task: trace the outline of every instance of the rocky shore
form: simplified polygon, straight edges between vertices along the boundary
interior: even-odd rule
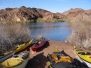
[[[61,51],[61,50],[65,50],[63,51],[65,52],[73,58],[76,58],[76,54],[74,53],[73,46],[72,44],[64,42],[52,41],[48,41],[45,46],[46,47],[41,48],[40,50],[36,52],[32,52],[31,50],[30,55],[30,59],[27,64],[26,67],[27,68],[48,68],[47,63],[48,60],[47,59],[48,52],[50,55],[53,51],[55,46]]]

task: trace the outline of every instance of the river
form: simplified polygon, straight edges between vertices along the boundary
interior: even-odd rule
[[[54,23],[34,23],[28,24],[29,29],[30,27],[31,33],[31,38],[35,38],[39,35],[41,35],[50,40],[60,41],[64,42],[71,33],[71,30],[69,26],[69,23],[65,22],[58,22]]]

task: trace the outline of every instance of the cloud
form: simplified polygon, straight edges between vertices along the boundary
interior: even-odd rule
[[[0,9],[2,9],[6,8],[6,6],[2,6],[1,4]]]
[[[61,10],[56,8],[48,8],[45,10],[47,10],[54,13],[58,12],[61,13]]]
[[[5,6],[0,6],[2,8]]]

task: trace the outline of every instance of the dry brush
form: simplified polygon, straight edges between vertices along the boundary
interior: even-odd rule
[[[0,24],[0,52],[1,54],[4,50],[4,52],[9,50],[10,49],[15,49],[17,44],[23,43],[24,42],[28,42],[30,39],[30,31],[25,25],[21,24]]]
[[[72,33],[68,39],[66,40],[69,42],[75,45],[82,46],[86,48],[87,48],[91,47],[91,22],[84,22],[86,23],[82,22],[84,23],[74,23],[70,24],[72,25],[71,29],[72,27]]]

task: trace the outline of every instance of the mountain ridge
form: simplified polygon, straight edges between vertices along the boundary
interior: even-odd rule
[[[14,22],[25,22],[23,23],[30,22],[55,22],[64,21],[68,21],[72,22],[84,20],[82,21],[86,20],[84,21],[90,21],[91,17],[91,10],[84,10],[80,8],[74,8],[76,9],[71,8],[71,9],[62,13],[53,13],[49,11],[43,9],[35,8],[27,8],[24,6],[19,7],[21,8],[7,8],[0,10],[0,21],[1,23]]]

